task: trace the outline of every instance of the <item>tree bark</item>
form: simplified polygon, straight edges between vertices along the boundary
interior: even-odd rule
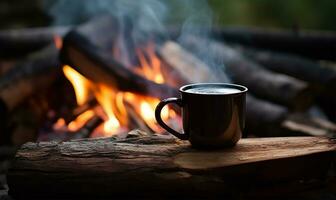
[[[110,138],[90,139],[85,139],[59,143],[55,142],[28,143],[22,146],[17,153],[7,178],[11,196],[15,198],[39,197],[44,198],[52,198],[96,197],[155,197],[159,196],[164,197],[214,197],[240,194],[262,187],[280,184],[287,185],[290,181],[301,180],[308,180],[324,177],[329,169],[336,146],[333,140],[315,137],[267,138],[259,138],[243,139],[233,148],[214,151],[197,151],[191,148],[188,142],[182,142],[166,136],[152,136],[150,137],[138,137],[121,140],[114,140]]]

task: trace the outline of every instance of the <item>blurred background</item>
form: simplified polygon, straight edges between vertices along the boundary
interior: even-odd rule
[[[214,25],[242,25],[266,27],[297,28],[307,29],[336,30],[336,23],[334,23],[336,15],[336,1],[326,0],[321,0],[317,1],[313,0],[276,0],[272,1],[266,0],[208,0],[209,5],[213,12]],[[49,25],[54,22],[52,15],[49,13],[51,5],[62,1],[36,0],[25,1],[15,0],[2,0],[0,3],[0,28],[3,29],[25,27],[33,27]],[[174,14],[169,17],[169,22],[172,23],[176,22],[180,16],[184,13],[188,6],[182,7],[178,0],[174,0],[169,3],[179,7]]]

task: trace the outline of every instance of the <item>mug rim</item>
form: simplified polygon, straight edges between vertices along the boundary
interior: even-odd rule
[[[188,84],[181,87],[180,87],[179,91],[182,93],[192,94],[197,95],[233,95],[245,93],[248,91],[248,88],[244,86],[236,84],[228,83],[194,83],[192,84]],[[238,89],[239,91],[240,92],[228,93],[204,93],[206,94],[199,93],[189,92],[186,90],[193,88],[201,86],[212,86],[210,85],[215,86],[224,86],[230,88]]]

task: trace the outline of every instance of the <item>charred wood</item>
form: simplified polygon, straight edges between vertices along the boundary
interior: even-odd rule
[[[244,133],[247,134],[261,136],[285,136],[284,132],[281,128],[283,121],[288,117],[289,113],[288,109],[286,107],[269,102],[255,97],[251,95],[247,95],[246,102],[246,127]]]
[[[69,115],[65,116],[64,115],[64,119],[66,123],[67,124],[76,119],[77,117],[90,109],[92,109],[96,106],[98,102],[94,98],[90,98],[89,100],[82,105],[76,105],[76,106]]]
[[[4,30],[0,31],[0,57],[10,58],[23,56],[35,51],[39,50],[48,45],[54,42],[54,36],[62,36],[69,31],[70,27],[45,27],[43,28],[32,28],[22,29]]]
[[[0,78],[0,98],[4,103],[4,104],[9,111],[13,109],[22,102],[28,97],[37,92],[47,89],[57,78],[61,74],[61,70],[60,65],[58,58],[58,50],[54,45],[50,45],[43,49],[38,52],[33,54],[26,59],[22,60]]]
[[[68,139],[78,139],[85,138],[89,137],[96,128],[103,123],[103,119],[100,117],[98,116],[94,116],[86,122],[83,127],[82,127],[77,131],[73,133],[70,133],[68,134],[72,136]]]
[[[120,63],[113,59],[111,55],[93,44],[90,40],[75,31],[71,31],[64,39],[63,47],[61,53],[61,58],[64,64],[68,64],[76,69],[80,73],[94,82],[104,84],[123,91],[129,91],[160,98],[164,98],[177,95],[177,91],[169,86],[162,84],[158,84],[132,72],[132,70],[127,68]]]
[[[126,102],[124,102],[125,107],[127,111],[128,116],[129,128],[132,129],[139,129],[149,134],[155,133],[155,131],[150,128],[143,119],[135,110],[130,103]]]

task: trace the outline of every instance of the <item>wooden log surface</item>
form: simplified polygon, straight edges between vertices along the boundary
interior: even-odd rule
[[[27,143],[19,149],[7,177],[9,188],[9,193],[15,198],[39,197],[44,198],[51,197],[84,197],[88,198],[95,197],[155,196],[165,197],[170,196],[187,197],[216,197],[229,194],[234,195],[239,195],[252,189],[257,190],[258,187],[272,187],[276,184],[287,185],[290,181],[299,180],[323,179],[331,164],[336,146],[333,140],[325,138],[313,137],[257,138],[241,139],[234,148],[212,151],[203,151],[192,149],[189,143],[179,141],[167,136],[154,135],[149,137],[136,137],[118,140],[110,138],[86,139],[63,142],[51,142]]]
[[[196,53],[201,58],[206,54],[219,63],[222,63],[222,67],[225,72],[235,83],[242,84],[248,87],[250,92],[254,93],[258,97],[288,106],[292,109],[297,110],[303,110],[309,107],[312,103],[313,95],[310,86],[305,82],[283,74],[275,73],[266,69],[243,56],[238,52],[224,43],[218,42],[214,40],[207,40],[200,38],[191,36],[183,41],[184,46],[189,50]]]

